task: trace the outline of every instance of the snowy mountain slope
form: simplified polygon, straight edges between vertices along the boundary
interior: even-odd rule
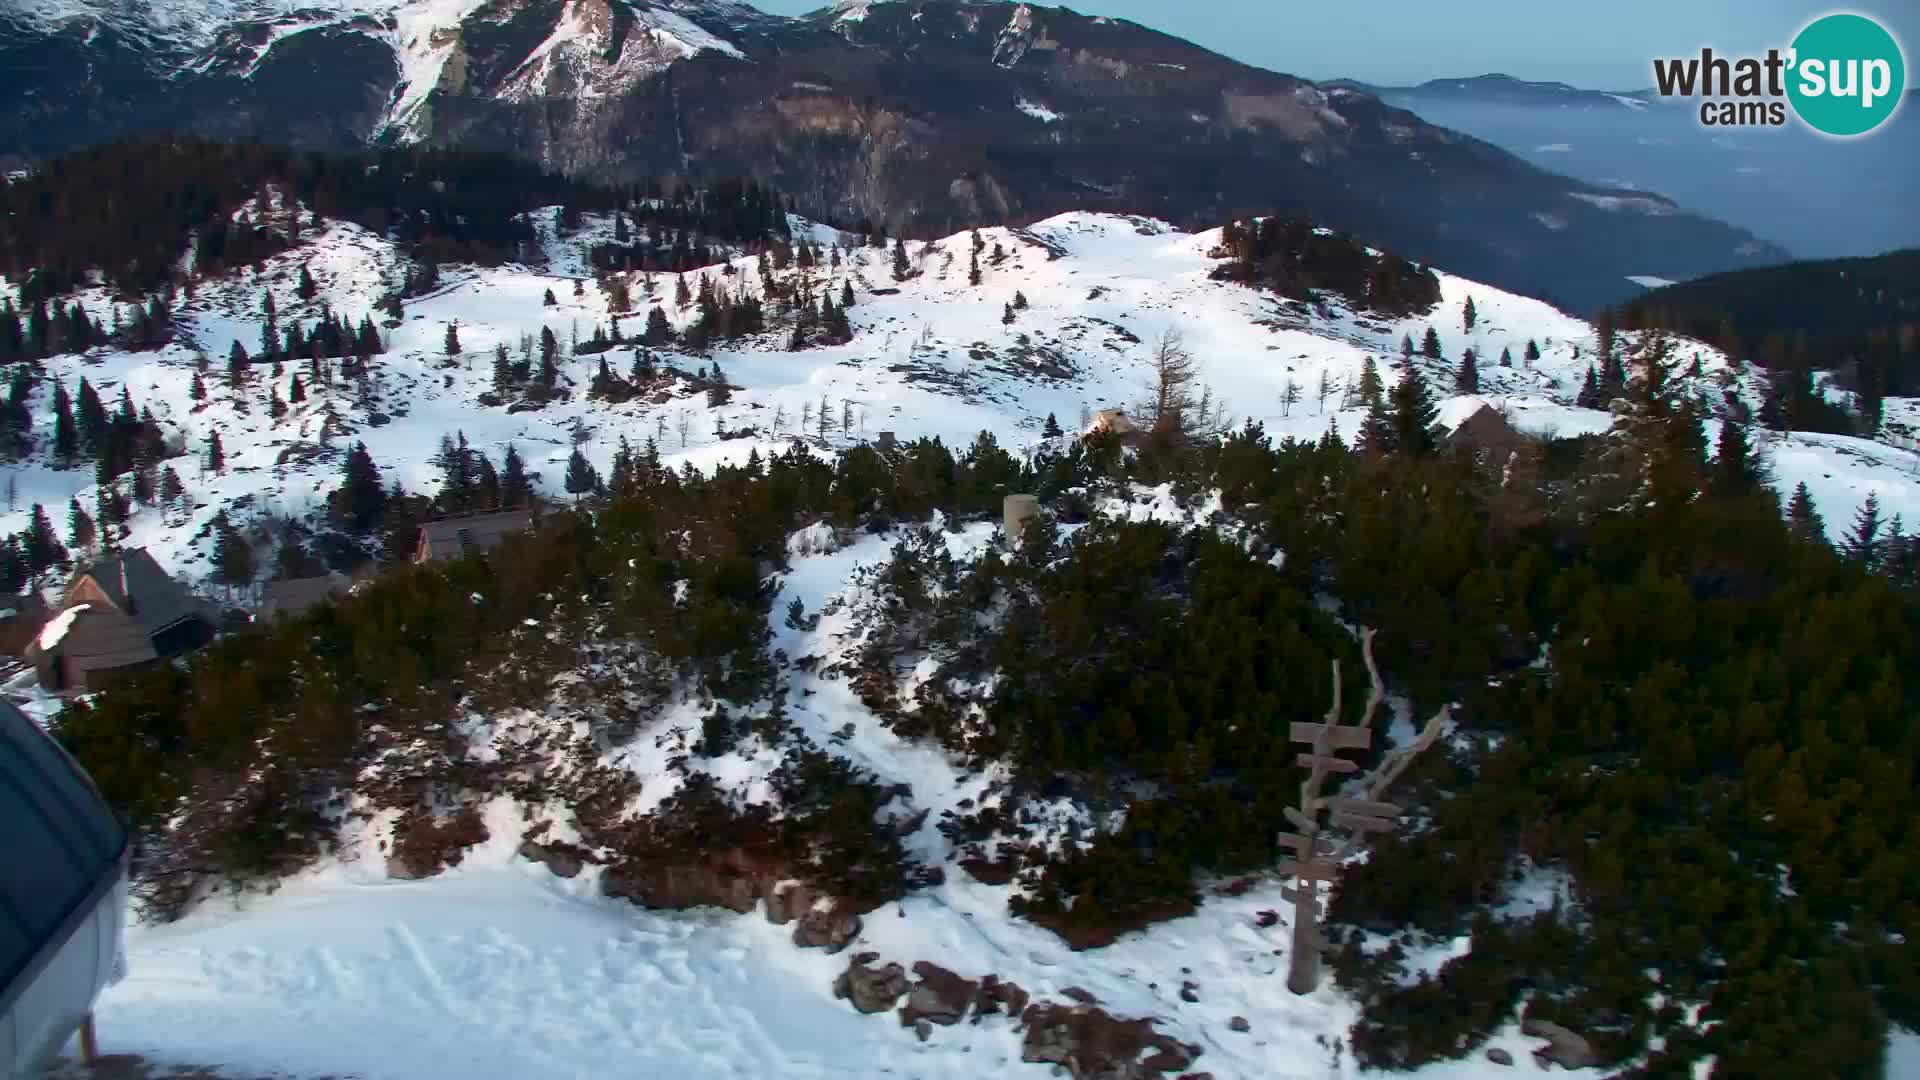
[[[440,290],[412,301],[365,385],[317,385],[277,423],[267,415],[268,366],[239,395],[225,385],[224,360],[234,340],[258,352],[262,290],[272,289],[282,323],[314,320],[326,306],[356,322],[401,278],[401,259],[386,242],[348,223],[332,222],[299,249],[270,261],[258,279],[209,283],[179,305],[185,340],[158,352],[102,352],[49,359],[45,370],[73,391],[85,376],[111,406],[123,387],[195,453],[218,430],[229,466],[223,475],[199,475],[193,456],[175,464],[197,500],[192,512],[139,510],[130,542],[150,546],[162,563],[195,577],[206,573],[204,527],[222,506],[298,517],[318,509],[351,442],[364,439],[386,478],[414,490],[433,490],[438,439],[457,430],[497,462],[513,443],[553,496],[576,438],[604,474],[623,436],[637,447],[652,437],[669,460],[700,465],[772,451],[799,436],[826,452],[890,430],[905,438],[928,434],[963,446],[983,429],[1013,448],[1036,445],[1049,413],[1071,430],[1085,410],[1133,405],[1147,389],[1147,357],[1160,334],[1175,330],[1201,361],[1204,378],[1237,418],[1259,420],[1274,434],[1315,439],[1332,424],[1351,442],[1363,413],[1341,404],[1369,354],[1392,383],[1403,337],[1420,340],[1431,324],[1451,359],[1471,345],[1480,353],[1480,394],[1448,404],[1444,416],[1456,424],[1483,402],[1504,408],[1522,429],[1564,436],[1607,429],[1610,416],[1571,406],[1595,344],[1591,326],[1543,304],[1443,274],[1443,301],[1430,317],[1388,321],[1329,307],[1323,315],[1207,276],[1215,234],[1185,234],[1148,220],[1074,213],[1024,231],[984,230],[981,286],[966,284],[972,238],[964,233],[915,250],[920,276],[894,283],[887,252],[853,248],[841,270],[820,273],[836,292],[850,278],[857,296],[852,343],[789,353],[781,329],[709,357],[663,356],[689,373],[717,361],[737,391],[718,409],[683,387],[666,401],[591,402],[584,393],[601,358],[565,356],[567,344],[608,323],[607,299],[595,284],[533,268],[445,269]],[[1920,459],[1912,450],[1837,436],[1792,434],[1764,440],[1783,494],[1805,480],[1836,536],[1869,492],[1877,493],[1885,514],[1920,522]],[[513,350],[545,326],[561,340],[567,398],[527,412],[484,406],[496,343]],[[91,468],[52,469],[44,454],[8,471],[18,493],[0,528],[20,529],[32,504],[44,503],[62,526],[69,498],[93,510],[95,489]],[[1729,391],[1757,404],[1759,379],[1698,346],[1710,399]],[[638,334],[650,303],[663,303],[674,326],[685,327],[695,312],[674,307],[670,277],[656,276],[652,301],[636,274],[626,335]],[[581,250],[609,228],[590,219],[578,235],[559,239],[539,214],[553,270],[582,272]],[[709,270],[713,281],[758,288],[752,259]],[[51,442],[51,380],[33,398],[40,446]],[[1416,359],[1443,394],[1452,384],[1451,363]],[[197,353],[208,357],[206,402],[190,399]],[[320,288],[311,302],[297,298],[294,279],[304,263]],[[448,323],[457,323],[464,353],[452,362],[441,352]],[[294,374],[309,379],[305,364],[288,365],[274,384],[286,400]],[[81,297],[91,314],[112,321],[103,291]],[[1030,302],[1010,326],[1001,317],[1018,292]],[[1459,312],[1471,295],[1479,317],[1468,333]],[[619,348],[607,360],[623,375],[634,353]],[[1523,357],[1527,341],[1538,343],[1542,359],[1529,367]],[[1909,417],[1911,403],[1894,401],[1888,417]],[[1299,390],[1296,405],[1281,401],[1289,381]],[[996,242],[1008,253],[1001,266],[990,259]],[[815,235],[830,245],[838,234],[819,226]],[[1332,394],[1317,400],[1323,372]],[[823,401],[831,424],[817,425]]]
[[[668,463],[704,466],[804,441],[827,452],[887,431],[966,444],[983,428],[1014,449],[1034,446],[1049,412],[1071,430],[1082,409],[1131,404],[1146,391],[1148,354],[1162,331],[1179,331],[1232,411],[1299,439],[1358,429],[1360,411],[1314,400],[1321,374],[1346,387],[1370,354],[1391,383],[1402,337],[1435,328],[1447,357],[1481,350],[1482,394],[1445,401],[1443,418],[1456,423],[1485,401],[1505,406],[1523,428],[1565,434],[1606,429],[1610,416],[1570,405],[1593,346],[1593,328],[1542,304],[1444,276],[1441,303],[1428,317],[1389,321],[1329,307],[1323,314],[1207,277],[1216,234],[1183,234],[1151,220],[1074,213],[1020,231],[983,230],[982,284],[968,285],[969,233],[914,250],[920,276],[895,283],[887,251],[852,249],[816,279],[856,285],[852,343],[790,353],[782,328],[708,356],[663,355],[688,371],[717,361],[736,389],[721,407],[685,390],[610,407],[584,396],[599,357],[565,357],[566,399],[520,413],[487,403],[492,347],[550,327],[563,342],[608,321],[607,299],[591,280],[573,295],[582,250],[611,227],[590,217],[576,235],[558,237],[539,213],[547,267],[443,268],[441,289],[410,301],[365,386],[315,387],[277,423],[266,414],[268,367],[242,392],[226,387],[222,360],[233,341],[257,342],[263,290],[271,289],[282,325],[332,309],[356,320],[400,278],[404,263],[382,238],[333,221],[251,279],[204,284],[177,305],[188,339],[159,352],[52,357],[44,367],[71,388],[84,375],[110,404],[123,386],[189,448],[221,434],[227,471],[199,476],[188,458],[176,461],[194,505],[137,512],[131,539],[190,577],[205,577],[211,516],[308,513],[336,482],[344,446],[364,438],[387,479],[430,491],[439,436],[457,430],[497,461],[511,442],[553,495],[575,437],[603,472],[620,440],[658,439]],[[389,879],[380,854],[391,816],[350,826],[346,853],[235,909],[218,899],[177,925],[134,932],[131,978],[102,1002],[103,1038],[158,1062],[383,1079],[514,1073],[542,1078],[604,1075],[611,1063],[649,1075],[1022,1077],[1019,1034],[1002,1018],[936,1030],[924,1044],[889,1017],[859,1017],[830,990],[847,957],[793,949],[786,932],[758,918],[651,912],[598,897],[595,868],[566,883],[513,856],[521,832],[547,809],[495,801],[486,812],[492,838],[456,869],[424,883]],[[1010,890],[950,872],[945,882],[871,914],[849,953],[939,963],[969,978],[996,973],[1048,1001],[1080,986],[1119,1016],[1159,1017],[1161,1029],[1205,1050],[1194,1068],[1221,1077],[1356,1077],[1351,1057],[1333,1055],[1357,1009],[1334,985],[1303,999],[1284,991],[1286,925],[1258,926],[1259,912],[1286,910],[1274,884],[1209,896],[1197,913],[1083,954],[1006,910]],[[846,544],[819,525],[792,538],[793,564],[771,605],[771,648],[822,663],[791,675],[788,712],[800,734],[911,793],[888,808],[902,816],[996,799],[994,771],[967,771],[930,746],[894,735],[830,669],[857,652],[875,590],[868,576],[904,534],[863,535]],[[1912,452],[1854,439],[1793,435],[1768,447],[1783,491],[1806,478],[1837,535],[1866,491],[1920,521],[1920,487]],[[642,781],[633,812],[655,808],[686,779],[673,765],[702,710],[681,701],[605,757]],[[50,468],[44,457],[11,471],[21,502],[0,527],[20,529],[32,500],[59,512],[72,494],[91,509],[92,471]],[[473,754],[586,722],[559,704],[545,711],[470,717]],[[758,799],[779,757],[755,739],[692,767]],[[1490,1045],[1512,1053],[1513,1068],[1473,1058],[1415,1074],[1457,1080],[1537,1074],[1530,1041],[1506,1029]],[[1212,507],[1180,508],[1162,488],[1099,507],[1108,515],[1202,522]],[[1703,347],[1701,378],[1752,399],[1757,381]],[[974,558],[996,542],[989,525],[938,534],[955,558]],[[948,863],[954,850],[935,829],[920,829],[908,846],[930,864]],[[711,279],[757,289],[754,260],[739,258]],[[799,415],[825,398],[833,425],[798,433]],[[664,274],[653,285],[676,327],[689,323]],[[190,398],[197,348],[209,357],[206,402]],[[1078,812],[1064,803],[1044,809],[1055,842]],[[33,401],[37,437],[50,434],[50,384]],[[802,630],[780,618],[793,599],[821,621]],[[1416,954],[1436,966],[1456,943],[1417,942]],[[311,301],[294,291],[301,264],[316,278]],[[457,322],[462,354],[443,355],[448,324]],[[290,363],[278,378],[282,399],[305,366]],[[96,289],[82,300],[105,320],[107,298]],[[1540,883],[1522,883],[1511,899],[1522,910]],[[1450,365],[1417,360],[1444,387]],[[1304,396],[1290,408],[1279,401],[1290,379]],[[1479,318],[1469,333],[1460,312],[1470,296]],[[1540,362],[1524,364],[1526,341],[1540,345]],[[830,250],[840,235],[806,226]],[[1016,293],[1029,303],[1003,324]]]

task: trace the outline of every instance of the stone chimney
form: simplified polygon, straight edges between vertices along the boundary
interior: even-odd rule
[[[1030,494],[1015,494],[1006,496],[1004,503],[1004,521],[1003,530],[1010,543],[1017,545],[1026,526],[1038,516],[1040,507],[1038,497]]]

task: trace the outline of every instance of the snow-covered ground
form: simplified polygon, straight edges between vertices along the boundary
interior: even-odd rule
[[[1444,391],[1462,349],[1478,350],[1481,392],[1442,402],[1448,424],[1491,403],[1529,432],[1564,435],[1606,430],[1610,416],[1571,405],[1594,347],[1593,328],[1545,305],[1449,276],[1430,316],[1392,321],[1330,308],[1317,312],[1207,277],[1215,234],[1188,235],[1144,219],[1072,213],[1021,231],[983,230],[982,285],[967,284],[971,234],[911,247],[919,277],[893,282],[890,252],[856,247],[813,275],[834,292],[853,281],[852,343],[789,353],[783,326],[705,357],[664,356],[689,372],[718,361],[736,390],[721,407],[692,392],[612,406],[584,396],[600,358],[564,356],[566,342],[609,320],[606,298],[591,280],[574,296],[582,245],[608,228],[601,220],[564,239],[539,217],[545,267],[443,268],[443,287],[411,302],[365,387],[315,387],[277,423],[267,414],[267,367],[238,395],[224,384],[224,358],[233,340],[256,348],[263,290],[272,289],[281,322],[314,320],[324,303],[357,323],[402,269],[386,242],[350,224],[332,222],[256,278],[206,285],[180,307],[185,339],[162,352],[53,357],[45,369],[72,389],[84,375],[111,407],[123,388],[191,449],[220,433],[227,470],[200,476],[190,456],[174,463],[193,494],[191,509],[139,511],[130,540],[191,579],[206,576],[211,516],[306,515],[336,483],[344,448],[363,439],[388,480],[431,491],[438,439],[457,430],[497,462],[511,443],[552,494],[576,440],[604,472],[623,435],[636,447],[653,437],[669,464],[711,465],[803,441],[826,452],[889,432],[965,446],[983,429],[1019,453],[1037,445],[1048,414],[1071,430],[1084,410],[1130,405],[1144,395],[1154,341],[1177,331],[1230,411],[1279,435],[1311,440],[1332,425],[1351,440],[1363,413],[1340,405],[1369,355],[1392,384],[1403,338],[1436,330],[1449,363],[1418,362]],[[1004,1019],[937,1029],[924,1045],[889,1017],[860,1017],[829,990],[847,958],[793,948],[785,930],[752,916],[651,912],[599,897],[593,869],[566,883],[512,855],[525,820],[517,806],[490,805],[493,838],[452,871],[421,883],[389,880],[373,826],[361,827],[345,854],[259,897],[214,901],[177,925],[132,932],[132,974],[101,1005],[103,1039],[149,1059],[314,1076],[405,1077],[664,1075],[981,1077],[1040,1073],[1019,1063],[1020,1035]],[[1333,985],[1303,999],[1284,990],[1286,922],[1259,928],[1260,911],[1288,912],[1275,884],[1208,898],[1197,913],[1083,954],[1007,912],[1008,887],[983,886],[951,867],[946,882],[872,914],[851,950],[1013,980],[1044,1001],[1078,985],[1118,1016],[1147,1016],[1205,1052],[1194,1067],[1218,1077],[1355,1077],[1351,1055],[1334,1053],[1357,1008]],[[934,747],[894,736],[840,679],[793,670],[787,707],[800,733],[913,794],[890,812],[943,811],[994,799],[992,772],[967,771]],[[857,651],[868,577],[902,535],[862,535],[843,547],[819,526],[796,537],[770,621],[774,647],[825,670]],[[1920,525],[1920,458],[1910,449],[1829,435],[1764,439],[1782,493],[1805,480],[1837,536],[1867,494]],[[518,413],[480,400],[491,388],[491,349],[548,327],[561,339],[567,399]],[[699,726],[697,706],[672,705],[610,758],[639,776],[641,813],[676,790],[669,728]],[[38,501],[62,524],[70,496],[93,508],[92,468],[57,470],[43,457],[8,469],[18,500],[0,528],[18,530]],[[778,755],[750,738],[729,755],[692,761],[730,789],[761,798]],[[1475,1057],[1422,1070],[1421,1078],[1483,1080],[1535,1074],[1531,1041],[1508,1028],[1489,1044],[1512,1053],[1513,1068]],[[1102,506],[1112,516],[1204,519],[1210,505],[1183,510],[1160,488]],[[1698,346],[1706,389],[1758,400],[1758,379]],[[472,719],[507,738],[579,720],[558,711]],[[657,275],[651,300],[636,275],[630,337],[656,298],[679,327],[671,275]],[[979,554],[995,535],[984,524],[938,534],[956,559]],[[944,864],[954,855],[936,829],[923,827],[906,841],[917,857]],[[710,273],[730,290],[760,287],[752,259]],[[33,399],[36,436],[51,441],[51,384]],[[1901,1036],[1891,1076],[1911,1075],[1920,1042]],[[189,397],[197,350],[208,356],[207,401]],[[1417,952],[1420,966],[1435,967],[1461,945],[1442,941]],[[820,623],[794,630],[783,619],[792,599]],[[311,302],[293,293],[301,263],[320,286]],[[1521,912],[1546,885],[1534,880],[1507,899]],[[462,354],[443,355],[446,326],[457,321]],[[1017,292],[1029,302],[1010,326],[1001,319]],[[833,424],[799,426],[824,401]],[[1887,415],[1912,420],[1914,403],[1898,401]],[[632,351],[619,349],[607,361],[624,374]],[[1478,320],[1465,330],[1462,307],[1471,296]],[[105,320],[103,293],[82,297]],[[830,248],[839,235],[809,225]]]
[[[1464,348],[1478,351],[1480,394],[1448,402],[1443,415],[1455,423],[1483,402],[1507,409],[1523,429],[1562,436],[1607,429],[1609,415],[1571,405],[1594,351],[1593,328],[1544,304],[1443,275],[1443,303],[1427,317],[1390,321],[1330,307],[1318,312],[1208,277],[1216,233],[1186,234],[1145,219],[1070,213],[1024,231],[983,230],[982,285],[968,286],[970,233],[913,248],[918,277],[894,283],[889,252],[856,247],[814,277],[836,293],[851,278],[857,296],[852,343],[788,353],[784,327],[700,357],[665,356],[688,372],[718,361],[737,391],[716,409],[699,393],[611,406],[585,397],[600,357],[566,355],[568,345],[609,321],[606,296],[591,282],[575,297],[585,248],[609,226],[590,218],[576,236],[555,237],[548,212],[534,217],[548,255],[546,267],[444,268],[442,288],[409,302],[386,355],[376,358],[365,397],[350,383],[314,387],[277,422],[266,411],[269,381],[284,400],[304,364],[288,364],[276,380],[263,365],[239,395],[224,385],[225,354],[235,340],[258,352],[262,293],[271,288],[281,321],[313,322],[325,304],[356,322],[401,275],[402,260],[384,240],[348,223],[332,222],[255,277],[206,285],[180,307],[185,340],[157,353],[96,352],[48,360],[46,370],[73,391],[85,376],[111,408],[123,387],[195,453],[218,431],[228,464],[224,475],[200,474],[193,456],[174,463],[195,498],[191,510],[138,512],[129,545],[147,545],[164,566],[194,578],[207,573],[205,526],[219,509],[252,497],[245,513],[300,516],[315,510],[335,483],[345,448],[363,439],[388,480],[422,491],[438,482],[432,459],[441,436],[459,431],[497,463],[512,443],[549,493],[556,493],[575,439],[604,474],[623,436],[638,448],[651,436],[672,463],[712,464],[776,450],[798,437],[827,452],[892,430],[904,438],[930,434],[962,447],[984,429],[1015,450],[1033,446],[1049,413],[1071,429],[1085,410],[1130,405],[1145,394],[1150,350],[1163,331],[1179,332],[1233,416],[1260,420],[1273,435],[1315,439],[1332,424],[1350,441],[1363,413],[1341,405],[1366,356],[1376,356],[1388,384],[1396,380],[1401,341],[1435,328],[1448,361],[1419,363],[1443,393]],[[1896,446],[1840,437],[1796,434],[1764,441],[1783,495],[1805,480],[1836,537],[1871,491],[1887,516],[1920,523],[1920,458],[1910,437],[1890,436]],[[520,413],[479,401],[491,387],[491,350],[546,327],[561,341],[567,400]],[[92,467],[54,470],[44,456],[4,469],[16,495],[0,529],[19,530],[37,501],[63,526],[69,498],[94,508]],[[1683,360],[1698,352],[1709,399],[1730,391],[1757,404],[1760,379],[1708,347],[1685,343]],[[673,305],[673,277],[656,274],[651,297],[637,274],[625,334],[639,334],[647,308],[658,300],[678,328],[694,315]],[[753,261],[742,257],[707,274],[731,290],[760,288]],[[35,435],[51,443],[51,380],[34,397]],[[196,350],[207,357],[207,401],[190,399]],[[302,302],[294,292],[299,265],[312,269],[319,295]],[[441,351],[448,324],[457,322],[463,354],[451,360]],[[1890,427],[1918,416],[1911,401],[1888,402]],[[82,296],[91,314],[111,322],[103,290]],[[1018,292],[1030,302],[1011,326],[1001,316]],[[619,348],[606,358],[623,375],[633,353]],[[1478,320],[1467,332],[1461,310],[1471,296]],[[808,226],[820,243],[834,244],[834,230]],[[816,420],[823,402],[832,422],[823,433]],[[1523,357],[1531,340],[1542,356],[1530,366]]]

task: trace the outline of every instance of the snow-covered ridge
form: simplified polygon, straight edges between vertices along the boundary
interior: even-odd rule
[[[1484,403],[1503,410],[1524,430],[1564,436],[1607,430],[1611,415],[1573,406],[1595,347],[1593,327],[1543,303],[1442,274],[1442,304],[1428,315],[1391,320],[1329,304],[1319,311],[1208,276],[1218,232],[1187,234],[1152,219],[1065,213],[1024,230],[982,229],[981,285],[967,284],[974,240],[969,232],[910,248],[915,277],[893,281],[889,251],[848,246],[835,230],[796,220],[796,233],[821,245],[831,290],[853,285],[853,342],[792,353],[778,319],[763,337],[718,347],[711,356],[663,356],[689,373],[718,362],[736,389],[724,405],[682,389],[666,401],[594,402],[585,394],[602,357],[562,355],[563,399],[517,413],[481,401],[492,390],[491,351],[551,329],[563,346],[609,324],[608,298],[586,274],[585,249],[610,237],[610,222],[589,217],[576,235],[556,237],[546,211],[534,216],[546,249],[543,267],[443,268],[441,289],[411,301],[365,386],[314,387],[278,421],[267,414],[267,368],[241,393],[226,388],[220,365],[235,340],[257,352],[263,290],[272,289],[281,322],[316,320],[323,304],[356,323],[402,276],[404,259],[383,239],[339,220],[309,234],[300,249],[269,261],[261,277],[205,283],[180,307],[183,341],[158,352],[53,357],[31,403],[37,443],[51,443],[53,378],[73,391],[84,376],[111,402],[124,386],[181,445],[197,450],[219,431],[228,471],[199,477],[192,456],[176,464],[198,505],[136,512],[127,545],[147,545],[168,569],[199,579],[210,572],[203,529],[222,506],[299,517],[319,512],[350,442],[364,439],[384,476],[417,491],[435,489],[438,438],[458,430],[497,463],[511,443],[554,494],[575,440],[604,475],[623,437],[636,446],[654,438],[671,464],[711,465],[780,450],[797,437],[827,453],[888,431],[966,445],[983,429],[1017,451],[1037,446],[1048,415],[1071,430],[1085,410],[1132,406],[1144,395],[1152,343],[1167,331],[1180,333],[1233,416],[1260,421],[1274,437],[1317,438],[1331,426],[1351,442],[1363,416],[1349,395],[1369,355],[1392,384],[1404,341],[1435,329],[1446,361],[1415,360],[1444,395],[1463,349],[1478,351],[1479,393],[1454,398],[1443,414],[1456,423]],[[1782,495],[1805,481],[1836,538],[1871,492],[1885,516],[1920,522],[1920,457],[1909,440],[1920,427],[1920,404],[1895,398],[1886,407],[1890,444],[1807,433],[1760,437]],[[0,529],[19,530],[37,501],[62,525],[70,498],[91,510],[97,497],[91,466],[54,469],[43,454],[9,469],[20,496]],[[1731,393],[1757,407],[1763,380],[1707,346],[1684,342],[1680,355],[1712,403]],[[675,306],[671,275],[633,276],[625,335],[636,335],[656,302],[674,327],[686,327],[695,312]],[[731,289],[760,289],[755,261],[742,257],[707,274]],[[190,397],[197,349],[211,360],[205,401]],[[103,324],[112,322],[104,292],[92,289],[79,299]],[[293,286],[303,263],[320,285],[313,301],[299,300]],[[446,326],[457,321],[464,351],[451,364],[442,352]],[[294,373],[310,383],[305,364],[288,365],[276,384],[286,402]],[[605,357],[623,375],[634,355],[623,347]],[[1017,293],[1029,302],[1010,325],[1002,320]],[[1469,332],[1462,313],[1470,296],[1478,317]]]

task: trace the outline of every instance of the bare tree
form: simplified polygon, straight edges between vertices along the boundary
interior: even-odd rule
[[[843,434],[850,434],[853,428],[853,403],[847,399],[843,399],[841,414],[840,429]]]
[[[18,489],[17,474],[10,472],[7,477],[5,488],[5,494],[8,510],[13,511],[17,509],[18,495]]]
[[[1391,831],[1401,808],[1380,800],[1420,753],[1428,749],[1451,724],[1451,706],[1442,706],[1414,741],[1388,752],[1374,770],[1353,784],[1354,796],[1323,797],[1320,791],[1330,773],[1358,773],[1358,764],[1335,756],[1340,749],[1367,749],[1371,744],[1373,718],[1387,695],[1373,655],[1374,629],[1361,628],[1361,650],[1370,681],[1369,697],[1356,724],[1341,724],[1342,696],[1341,667],[1337,658],[1332,663],[1332,704],[1322,723],[1292,723],[1290,740],[1310,747],[1296,759],[1310,771],[1302,784],[1299,806],[1285,808],[1285,817],[1300,831],[1280,834],[1280,846],[1294,850],[1295,857],[1281,861],[1279,872],[1297,877],[1297,884],[1282,895],[1296,903],[1288,985],[1294,994],[1312,993],[1318,986],[1322,948],[1318,883],[1336,880],[1342,864],[1368,833]],[[1328,835],[1338,829],[1351,835],[1344,843],[1335,844]],[[1331,813],[1324,825],[1319,815]]]
[[[1185,345],[1179,330],[1168,328],[1157,341],[1151,357],[1152,379],[1148,397],[1139,410],[1141,420],[1156,433],[1183,435],[1196,403],[1194,394],[1199,372],[1197,362]]]
[[[803,402],[799,431],[803,436],[807,430],[812,427],[813,419],[813,403],[809,400]]]
[[[783,402],[777,405],[772,421],[773,432],[777,435],[783,431],[787,422],[787,415]]]
[[[1283,416],[1289,416],[1291,408],[1301,400],[1302,388],[1297,381],[1289,376],[1284,385],[1283,392],[1280,399],[1283,407]]]
[[[681,447],[683,449],[687,446],[692,425],[692,415],[690,411],[684,408],[678,411],[676,423]]]
[[[1317,403],[1317,414],[1324,414],[1326,402],[1335,392],[1335,387],[1327,368],[1323,367],[1320,372],[1316,389]]]
[[[818,423],[817,435],[824,441],[831,426],[831,413],[829,400],[824,393],[816,414]]]

